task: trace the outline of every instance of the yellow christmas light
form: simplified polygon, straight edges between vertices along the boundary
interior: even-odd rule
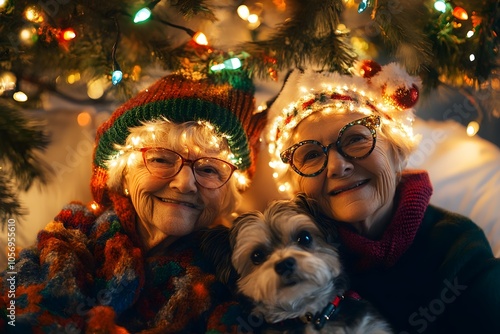
[[[28,21],[36,23],[40,23],[44,21],[43,15],[40,12],[37,7],[33,6],[30,6],[26,8],[24,12],[24,16]]]
[[[18,102],[26,102],[28,100],[28,96],[23,92],[22,91],[18,91],[13,94],[13,99]]]
[[[204,33],[200,32],[196,32],[192,37],[193,41],[199,45],[208,45],[208,41],[206,36]]]
[[[29,28],[25,28],[20,31],[19,36],[20,40],[26,45],[32,45],[35,41],[37,39],[36,30],[34,27],[27,27]]]
[[[472,121],[468,124],[466,132],[468,136],[472,137],[472,136],[476,135],[479,130],[480,126],[478,122],[476,121]]]
[[[248,18],[250,14],[250,12],[249,8],[245,5],[240,5],[237,9],[237,13],[240,18],[246,21]]]

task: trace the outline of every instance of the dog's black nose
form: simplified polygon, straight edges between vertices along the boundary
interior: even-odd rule
[[[290,274],[294,272],[296,266],[296,262],[295,258],[292,257],[288,257],[275,264],[275,271],[280,275],[285,275]]]

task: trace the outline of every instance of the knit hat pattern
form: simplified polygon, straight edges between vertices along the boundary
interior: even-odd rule
[[[205,121],[211,124],[219,134],[227,138],[230,149],[234,157],[231,162],[238,167],[239,172],[245,172],[250,179],[254,175],[261,131],[265,127],[267,116],[264,112],[256,113],[254,95],[255,89],[251,79],[244,75],[236,75],[228,78],[212,77],[195,78],[176,73],[163,77],[116,109],[109,119],[101,125],[97,131],[93,161],[93,171],[91,186],[94,201],[101,205],[108,203],[109,197],[106,184],[107,178],[107,161],[116,157],[119,153],[115,147],[116,143],[123,146],[130,132],[130,128],[142,125],[142,122],[165,118],[175,123],[180,123],[190,121]]]

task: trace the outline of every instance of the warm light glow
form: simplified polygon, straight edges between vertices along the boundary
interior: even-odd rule
[[[254,24],[258,22],[259,20],[259,16],[255,14],[250,14],[247,19],[250,24]]]
[[[474,54],[470,54],[469,58],[471,62],[475,60],[475,55]]]
[[[127,165],[129,166],[133,165],[137,157],[137,156],[133,151],[129,156],[127,161]]]
[[[82,112],[78,114],[77,118],[77,122],[79,126],[83,127],[89,124],[91,120],[91,115],[87,112]]]
[[[467,135],[472,137],[472,136],[476,135],[479,130],[480,126],[478,122],[474,121],[472,121],[468,124],[467,128],[466,133],[467,131]]]
[[[468,19],[468,15],[465,9],[461,7],[455,7],[452,13],[455,18],[462,20],[466,20]]]
[[[87,86],[87,95],[92,99],[98,99],[102,97],[104,93],[104,89],[103,80],[97,80],[89,82]]]
[[[134,81],[138,81],[140,78],[140,77],[142,70],[141,66],[137,65],[135,65],[132,69],[131,76],[130,74],[129,78]]]
[[[75,72],[75,73],[68,75],[67,79],[66,80],[68,84],[73,84],[78,81],[79,81],[81,77],[79,72]]]
[[[446,10],[446,3],[443,1],[439,0],[434,3],[434,8],[438,11],[442,12],[443,14]]]
[[[249,8],[245,5],[240,5],[237,9],[237,13],[241,19],[246,20],[247,20],[250,14]]]
[[[193,37],[193,40],[199,45],[208,45],[208,41],[206,36],[204,33],[200,32],[196,32]]]
[[[234,174],[234,176],[237,180],[239,186],[242,187],[246,187],[248,185],[248,181],[249,181],[245,175],[240,173],[237,171],[235,171]]]
[[[141,9],[135,14],[134,19],[133,18],[134,23],[138,23],[143,22],[149,19],[150,18],[152,13],[150,9],[146,7]]]
[[[6,71],[7,72],[2,72],[0,75],[0,95],[5,91],[9,91],[15,89],[16,85],[16,77],[12,72]]]
[[[7,4],[7,0],[0,0],[0,8],[5,8]]]
[[[138,147],[141,141],[141,137],[137,136],[134,136],[131,138],[132,144],[134,147]]]
[[[466,36],[467,38],[471,38],[474,34],[474,32],[475,31],[472,30],[468,31]]]
[[[285,11],[286,9],[286,1],[284,0],[273,0],[273,3],[279,11]],[[343,0],[345,1],[347,0]]]
[[[28,6],[30,7],[27,7],[24,13],[25,18],[29,21],[36,23],[40,23],[43,22],[43,16],[42,16],[37,8],[33,6]],[[0,6],[1,7],[3,7],[1,3]]]
[[[36,30],[35,28],[31,27],[27,28],[25,28],[21,30],[19,34],[19,38],[23,41],[24,44],[28,45],[32,45],[35,40],[37,39]]]
[[[92,202],[92,204],[90,206],[92,210],[96,210],[100,207],[99,206],[96,202]]]
[[[13,94],[13,99],[18,102],[26,102],[28,100],[28,96],[23,92],[22,91],[18,91]]]
[[[62,34],[62,38],[66,41],[69,41],[75,38],[76,37],[76,33],[75,32],[72,28],[67,28],[69,29],[64,30]]]

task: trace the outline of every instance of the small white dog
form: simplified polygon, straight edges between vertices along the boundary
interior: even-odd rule
[[[315,209],[311,201],[300,195],[290,201],[283,200],[273,202],[263,213],[256,211],[243,214],[236,219],[228,237],[232,253],[229,258],[236,273],[238,291],[251,300],[253,307],[252,313],[265,320],[265,324],[255,328],[254,332],[275,333],[354,333],[359,334],[392,333],[389,325],[377,313],[369,303],[349,295],[347,278],[343,272],[336,246],[326,236],[334,236],[330,226],[322,226],[313,217]],[[225,270],[220,266],[228,266],[222,260],[219,264],[219,272]],[[216,256],[222,256],[225,251],[219,250]],[[229,273],[226,269],[225,277],[228,281]]]

